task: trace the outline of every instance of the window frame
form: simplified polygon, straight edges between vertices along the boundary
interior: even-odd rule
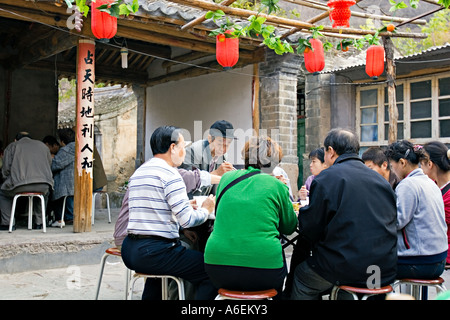
[[[417,144],[422,144],[433,140],[440,141],[444,143],[450,143],[450,137],[439,137],[440,131],[440,120],[450,120],[450,116],[439,117],[439,100],[450,99],[450,95],[439,96],[439,79],[444,78],[450,78],[450,71],[438,74],[396,80],[397,85],[403,84],[403,100],[396,103],[403,103],[403,121],[403,135],[405,139]],[[388,137],[385,137],[385,123],[385,90],[386,84],[384,84],[358,86],[356,92],[356,130],[360,140],[361,147],[379,146],[388,144]],[[368,106],[361,107],[361,91],[377,89],[377,97],[378,141],[361,141],[361,109]],[[411,120],[411,102],[424,101],[430,98],[416,99],[412,100],[410,93],[412,83],[427,81],[431,79],[431,117]],[[427,138],[411,138],[411,122],[424,121],[431,120],[431,137]]]

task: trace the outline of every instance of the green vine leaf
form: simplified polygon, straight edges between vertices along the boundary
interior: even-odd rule
[[[439,0],[438,3],[439,4],[443,6],[447,9],[450,7],[450,0]]]

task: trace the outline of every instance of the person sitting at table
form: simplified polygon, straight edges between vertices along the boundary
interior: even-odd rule
[[[203,202],[202,207],[195,210],[190,204],[182,177],[176,168],[182,163],[186,154],[184,138],[179,128],[171,126],[162,126],[155,130],[150,139],[150,146],[154,156],[138,168],[130,179],[128,204],[129,218],[127,228],[127,237],[123,240],[121,251],[123,261],[128,268],[137,272],[158,275],[170,275],[183,278],[196,286],[196,299],[201,300],[213,299],[217,294],[217,289],[213,286],[206,273],[204,267],[203,252],[187,249],[180,244],[179,235],[180,227],[184,229],[204,223],[214,208],[214,201],[212,195]],[[142,299],[161,300],[161,291],[155,279],[147,279]]]
[[[279,238],[280,234],[290,235],[295,231],[297,224],[296,214],[290,201],[288,187],[282,182],[271,175],[273,169],[281,160],[282,153],[279,145],[268,137],[251,137],[246,143],[242,152],[246,169],[233,171],[224,174],[218,186],[216,197],[217,204],[214,228],[207,242],[205,250],[205,268],[211,280],[216,287],[230,290],[257,291],[275,288],[280,294],[287,271]],[[235,184],[227,190],[227,186]]]
[[[422,146],[415,146],[407,140],[400,140],[389,145],[386,153],[393,171],[401,180],[395,190],[397,198],[397,212],[398,264],[397,279],[408,278],[431,279],[439,277],[444,270],[448,248],[447,235],[447,227],[445,219],[444,205],[440,189],[419,167],[419,162],[427,159]]]
[[[437,141],[433,141],[423,145],[429,160],[421,160],[421,167],[425,174],[437,184],[441,191],[444,203],[445,215],[447,226],[447,235],[450,245],[450,172],[450,151],[444,143]],[[447,253],[446,266],[450,265],[450,255]]]
[[[390,168],[390,165],[386,156],[382,148],[380,147],[370,147],[363,153],[361,157],[367,167],[374,170],[384,177],[390,184],[394,191],[399,181],[398,177],[394,174]]]
[[[304,185],[300,189],[298,192],[299,200],[306,200],[309,194],[311,184],[314,178],[328,166],[324,162],[324,152],[323,148],[318,148],[311,151],[309,155],[309,158],[311,161],[309,166],[311,174],[306,180]]]
[[[395,194],[388,182],[376,172],[368,168],[358,156],[359,148],[359,138],[351,131],[337,128],[330,131],[324,140],[325,152],[324,158],[328,168],[315,177],[311,185],[309,206],[300,208],[298,216],[300,237],[306,241],[301,244],[309,244],[312,253],[294,269],[294,280],[291,296],[292,300],[318,300],[336,284],[364,287],[386,286],[396,279],[397,256],[396,213]],[[374,265],[379,271],[374,278],[370,269]]]

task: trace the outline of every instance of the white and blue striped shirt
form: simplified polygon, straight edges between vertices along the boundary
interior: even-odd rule
[[[209,213],[207,209],[201,208],[194,210],[189,202],[184,182],[177,169],[170,166],[165,160],[158,158],[152,158],[137,169],[130,179],[129,186],[129,220],[127,229],[128,233],[144,235],[150,235],[159,236],[167,238],[179,238],[179,227],[188,228],[201,224],[206,221]]]

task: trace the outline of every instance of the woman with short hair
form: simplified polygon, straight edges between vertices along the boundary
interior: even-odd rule
[[[288,187],[270,174],[275,166],[281,161],[281,149],[279,145],[268,137],[251,137],[242,150],[246,169],[227,172],[222,177],[216,193],[216,218],[213,231],[207,242],[205,252],[205,269],[216,287],[230,290],[251,291],[265,290],[275,288],[280,294],[287,271],[283,251],[279,238],[280,234],[290,235],[295,231],[297,224],[297,218],[290,200]],[[228,185],[243,177],[247,178],[238,182],[224,192]]]

